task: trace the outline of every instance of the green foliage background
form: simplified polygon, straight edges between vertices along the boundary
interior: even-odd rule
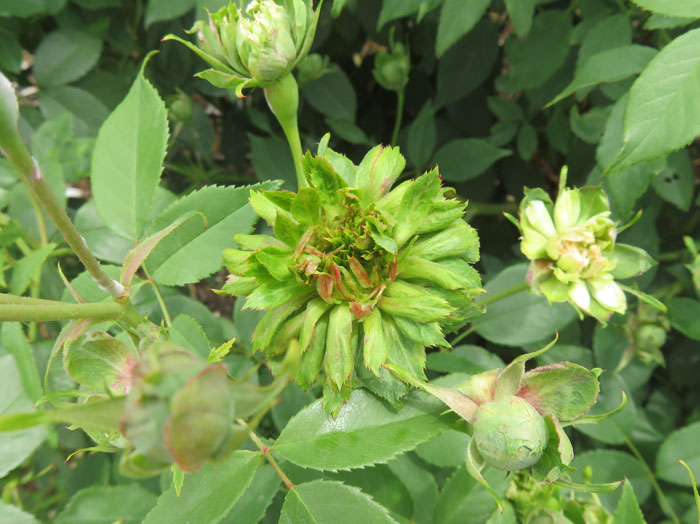
[[[700,300],[700,260],[682,237],[700,238],[696,134],[700,132],[700,2],[591,0],[325,0],[313,50],[329,60],[322,77],[301,79],[300,124],[303,147],[312,151],[329,128],[332,147],[358,162],[373,144],[390,142],[397,112],[397,94],[383,89],[373,77],[374,53],[393,38],[408,46],[411,63],[398,142],[409,163],[404,177],[414,177],[438,163],[443,180],[470,202],[468,220],[480,233],[482,256],[479,268],[492,296],[523,281],[527,265],[517,246],[518,234],[501,212],[515,212],[525,185],[555,192],[561,167],[568,164],[570,185],[602,184],[611,200],[614,218],[624,224],[643,209],[642,219],[619,240],[644,248],[661,264],[629,284],[656,296],[668,306],[669,332],[660,357],[642,360],[636,303],[605,326],[579,318],[568,304],[547,305],[544,299],[520,293],[493,304],[452,351],[428,354],[429,376],[452,385],[460,377],[496,367],[560,334],[559,345],[540,359],[542,363],[565,360],[603,368],[600,412],[615,407],[623,388],[631,399],[627,409],[606,422],[572,430],[578,481],[589,465],[595,482],[629,479],[630,484],[600,499],[618,522],[640,522],[633,503],[636,496],[647,522],[697,522],[688,473],[675,461],[682,458],[700,474]],[[235,350],[225,361],[233,375],[267,383],[271,376],[250,351],[250,336],[259,315],[210,292],[222,286],[221,251],[232,246],[233,234],[252,230],[256,215],[246,205],[247,190],[224,187],[282,180],[282,188],[295,189],[294,165],[284,139],[259,90],[241,99],[193,77],[203,63],[183,46],[159,40],[168,33],[182,35],[197,18],[225,3],[220,0],[0,0],[0,70],[19,85],[22,135],[94,253],[107,264],[119,264],[136,241],[163,228],[187,210],[206,213],[208,228],[192,219],[155,249],[146,269],[159,288],[137,279],[134,306],[158,321],[168,310],[173,341],[202,353],[236,336]],[[281,464],[298,488],[288,495],[270,466],[243,450],[219,467],[209,466],[186,478],[181,499],[176,498],[170,475],[138,482],[121,477],[112,455],[83,452],[64,463],[67,454],[93,444],[82,433],[61,427],[0,434],[0,522],[185,522],[391,522],[446,523],[517,522],[513,509],[500,516],[484,490],[465,473],[464,458],[467,438],[454,418],[437,416],[443,408],[416,394],[397,412],[362,390],[352,397],[365,418],[347,421],[334,439],[318,438],[327,422],[313,395],[291,385],[258,431],[275,444]],[[50,222],[44,240],[27,195],[8,163],[0,159],[1,285],[13,293],[36,292],[43,298],[69,300],[55,261],[82,296],[94,302],[105,296],[64,252]],[[43,375],[60,324],[30,327],[28,343],[18,324],[5,323],[0,330],[0,413],[27,410],[42,394],[28,357]],[[53,391],[76,387],[58,365],[49,376]],[[134,156],[131,171],[114,169],[114,158]],[[151,84],[136,77],[148,52],[157,49],[144,71]],[[396,444],[404,431],[413,431],[415,442]],[[492,483],[504,491],[508,482],[492,473]],[[331,515],[323,513],[326,500],[338,501]],[[107,119],[133,86],[132,93],[116,115]],[[632,359],[617,373],[624,354]],[[167,142],[163,175],[159,163]]]

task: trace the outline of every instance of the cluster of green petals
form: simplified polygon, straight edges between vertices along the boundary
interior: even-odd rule
[[[638,248],[616,243],[617,229],[612,219],[609,200],[600,187],[564,188],[566,178],[564,174],[556,202],[552,202],[548,194],[540,189],[525,189],[525,196],[520,205],[521,252],[532,261],[527,279],[534,294],[545,295],[549,302],[569,302],[580,311],[604,322],[615,312],[624,314],[627,307],[626,297],[622,288],[615,279],[635,276],[644,264],[635,264],[631,259],[650,260],[647,254]],[[620,257],[627,259],[631,263],[617,264]]]
[[[207,21],[197,21],[188,33],[196,35],[197,46],[174,35],[165,36],[165,40],[171,39],[181,42],[196,53],[210,65],[212,68],[197,74],[217,87],[236,90],[237,96],[242,97],[242,89],[269,86],[286,76],[309,51],[315,34],[320,8],[314,11],[311,0],[251,0],[243,10],[231,3],[210,15]]]
[[[302,162],[307,186],[295,193],[286,191],[251,191],[250,204],[273,229],[274,235],[239,235],[234,238],[239,248],[224,251],[224,260],[231,275],[221,292],[236,295],[248,295],[245,308],[268,310],[253,332],[253,348],[274,356],[283,352],[291,339],[298,339],[303,354],[296,381],[306,389],[322,375],[328,411],[335,411],[352,390],[353,377],[362,380],[366,386],[386,396],[380,382],[395,379],[381,367],[389,361],[408,368],[414,376],[423,377],[426,346],[449,346],[443,335],[461,327],[481,312],[473,299],[483,292],[479,275],[471,265],[479,259],[478,233],[462,219],[467,204],[451,197],[451,191],[443,187],[437,169],[391,188],[406,165],[397,148],[378,146],[370,150],[359,165],[328,148],[328,134],[320,143],[317,157],[307,153]]]

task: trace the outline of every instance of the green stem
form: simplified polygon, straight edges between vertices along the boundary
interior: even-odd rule
[[[154,279],[152,279],[149,273],[144,268],[144,272],[149,279],[150,283],[152,286],[163,315],[163,318],[168,328],[172,328],[172,319],[163,298],[161,294],[158,286]]]
[[[5,153],[30,193],[38,200],[63,236],[98,285],[115,298],[119,298],[123,290],[122,286],[113,280],[106,274],[97,260],[91,252],[85,241],[74,226],[43,175],[37,163],[32,157],[16,131],[9,135],[4,146]]]
[[[125,305],[115,302],[87,304],[74,304],[54,301],[50,304],[0,304],[0,322],[9,321],[42,322],[79,319],[111,320],[121,317],[125,311]]]
[[[400,89],[402,90],[397,91],[397,109],[394,126],[392,134],[391,143],[392,146],[395,146],[397,141],[401,126],[403,115],[404,110],[405,92],[405,88]]]
[[[666,515],[670,517],[674,524],[680,524],[680,520],[669,503],[659,485],[653,472],[648,465],[646,461],[639,451],[629,438],[625,435],[625,442],[628,447],[636,458],[640,461],[647,473],[650,481],[656,493],[659,504]]]
[[[265,88],[264,93],[268,106],[279,122],[287,139],[293,159],[296,173],[298,188],[308,187],[303,173],[302,160],[303,155],[299,132],[297,115],[298,111],[298,97],[299,91],[297,83],[293,75],[289,73],[275,83]]]
[[[270,464],[279,477],[288,489],[294,489],[294,485],[293,483],[284,472],[272,455],[269,447],[265,445],[263,441],[254,432],[250,432],[250,437]]]

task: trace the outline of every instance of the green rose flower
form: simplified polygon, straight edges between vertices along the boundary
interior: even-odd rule
[[[197,74],[219,88],[235,89],[237,96],[242,97],[242,89],[269,86],[286,76],[309,51],[315,34],[320,8],[313,10],[311,0],[251,0],[245,9],[238,8],[232,3],[209,16],[208,21],[198,21],[188,33],[197,35],[197,46],[172,34],[165,37],[164,40],[175,40],[184,44],[207,62],[212,68]]]
[[[387,362],[400,362],[416,376],[423,377],[425,346],[449,346],[443,335],[462,326],[481,312],[472,300],[483,292],[479,275],[471,265],[479,259],[478,233],[461,218],[467,205],[451,197],[451,190],[442,187],[437,169],[407,181],[390,190],[406,165],[397,148],[376,146],[358,166],[328,148],[328,134],[320,143],[318,157],[307,153],[302,162],[307,185],[296,193],[284,191],[251,191],[250,202],[257,213],[273,227],[274,235],[237,235],[235,239],[240,248],[224,251],[225,264],[232,274],[221,292],[248,296],[245,308],[268,310],[254,331],[253,347],[274,356],[283,352],[289,340],[298,337],[303,355],[297,377],[299,384],[308,388],[323,369],[326,387],[326,406],[335,412],[351,392],[354,370],[371,390],[383,392],[377,381],[396,380],[381,366]]]
[[[554,204],[542,189],[526,189],[520,208],[521,251],[532,261],[527,278],[533,293],[545,296],[550,303],[567,301],[580,311],[604,322],[615,312],[624,314],[628,306],[622,286],[614,279],[635,276],[649,269],[654,263],[642,249],[615,243],[618,231],[611,217],[610,204],[603,190],[597,187],[566,188],[566,173],[564,169],[558,196]]]

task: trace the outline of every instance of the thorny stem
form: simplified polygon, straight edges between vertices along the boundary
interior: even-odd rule
[[[405,88],[401,88],[397,93],[397,110],[391,141],[391,146],[395,146],[397,141],[401,126],[403,115],[405,95]]]
[[[32,196],[36,197],[65,239],[98,285],[115,298],[119,298],[123,290],[121,285],[113,280],[105,273],[100,264],[89,249],[85,241],[74,226],[53,192],[39,168],[38,164],[31,156],[18,133],[12,133],[7,141],[5,153]]]
[[[254,431],[251,430],[250,437],[273,468],[287,488],[291,490],[294,489],[294,484],[288,477],[281,468],[270,452],[270,447],[266,446],[262,440],[256,435]]]
[[[680,524],[680,520],[669,503],[657,481],[655,475],[648,465],[646,461],[639,451],[626,434],[624,436],[626,444],[635,457],[640,461],[647,473],[650,481],[656,493],[660,505],[665,514],[670,517],[674,524]]]

